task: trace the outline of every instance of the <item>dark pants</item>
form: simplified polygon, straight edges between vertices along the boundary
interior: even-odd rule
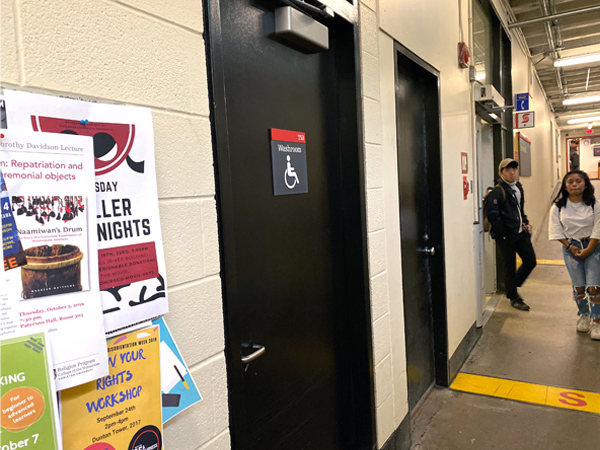
[[[513,300],[519,297],[517,290],[525,281],[536,265],[536,256],[531,241],[531,233],[523,232],[496,241],[500,249],[503,258],[505,278],[506,295],[509,299]],[[516,270],[516,253],[520,256],[523,264]]]

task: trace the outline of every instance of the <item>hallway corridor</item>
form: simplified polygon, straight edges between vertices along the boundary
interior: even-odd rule
[[[577,310],[571,295],[570,279],[562,262],[561,244],[548,241],[547,219],[534,244],[538,265],[520,292],[531,308],[530,313],[513,309],[505,297],[495,296],[487,304],[493,304],[496,297],[497,307],[484,327],[483,335],[462,368],[461,373],[480,375],[562,388],[600,393],[600,380],[597,369],[600,365],[600,341],[592,341],[588,334],[576,333]],[[508,449],[515,450],[568,450],[572,449],[593,450],[600,448],[596,432],[600,427],[600,414],[560,408],[457,391],[451,389],[435,389],[413,417],[412,450]],[[597,197],[600,183],[594,179]],[[597,404],[588,404],[600,412]]]

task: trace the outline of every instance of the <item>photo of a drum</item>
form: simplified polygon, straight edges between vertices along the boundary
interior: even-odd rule
[[[23,298],[27,299],[78,291],[82,291],[81,278],[81,262],[83,255],[78,246],[68,245],[44,245],[25,249],[27,264],[21,267]]]

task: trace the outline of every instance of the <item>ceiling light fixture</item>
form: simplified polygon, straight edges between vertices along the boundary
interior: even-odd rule
[[[563,100],[562,104],[566,106],[569,105],[574,105],[590,103],[600,102],[600,94],[596,95],[589,95],[580,97],[576,97]]]
[[[554,61],[554,67],[562,67],[583,64],[589,63],[596,62],[600,61],[600,53],[595,53],[593,54],[588,54],[579,56],[563,58],[558,59]]]
[[[600,120],[600,116],[595,116],[591,117],[587,117],[574,119],[568,120],[567,124],[577,124],[588,123],[599,122]]]

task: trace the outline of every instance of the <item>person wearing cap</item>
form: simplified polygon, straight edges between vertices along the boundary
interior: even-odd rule
[[[491,225],[491,234],[500,249],[504,266],[506,295],[514,308],[529,312],[530,308],[519,295],[518,289],[525,281],[536,265],[536,257],[531,241],[531,226],[524,211],[524,193],[522,185],[518,180],[518,162],[510,157],[500,161],[499,168],[500,181],[487,197],[487,218]],[[521,257],[522,264],[517,271],[516,267],[516,253]]]

